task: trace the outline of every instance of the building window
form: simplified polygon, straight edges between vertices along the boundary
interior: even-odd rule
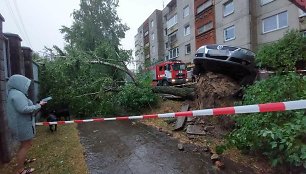
[[[152,41],[154,41],[155,37],[154,38],[154,33],[152,33]]]
[[[304,37],[306,37],[306,31],[304,31],[303,34]]]
[[[145,33],[145,35],[146,37],[149,33],[147,30]]]
[[[212,0],[208,0],[202,4],[201,5],[197,7],[196,13],[199,14],[200,13],[209,7],[212,6]]]
[[[169,55],[165,55],[165,60],[169,60]]]
[[[176,23],[177,25],[177,15],[175,15],[167,21],[167,29],[168,29],[175,25]]]
[[[151,23],[151,27],[155,26],[154,25],[154,21],[152,19]]]
[[[155,46],[152,46],[152,54],[155,54]]]
[[[186,45],[185,46],[185,53],[186,55],[191,53],[191,46],[192,45],[188,44]]]
[[[179,56],[179,50],[177,46],[176,48],[174,48],[170,50],[169,51],[169,59],[171,59],[175,58]]]
[[[284,28],[288,26],[288,15],[287,11],[280,13],[266,18],[262,20],[262,25],[263,33],[265,33],[273,31]]]
[[[168,48],[168,42],[166,42],[165,45],[165,50],[169,49]]]
[[[184,18],[188,16],[189,16],[189,6],[186,6],[183,10],[183,16]]]
[[[235,26],[231,26],[229,27],[224,29],[224,41],[229,41],[235,39]]]
[[[271,2],[275,0],[261,0],[261,4],[262,6]]]
[[[190,25],[188,25],[184,27],[184,36],[190,35]]]
[[[177,37],[176,33],[178,32],[176,32],[172,33],[172,34],[168,36],[168,41],[170,42],[170,46],[171,45],[177,41]]]
[[[208,31],[213,28],[213,22],[211,21],[209,22],[206,24],[205,24],[199,28],[198,29],[198,34],[201,34],[207,31]]]
[[[231,0],[229,1],[224,4],[224,9],[223,7],[224,11],[224,17],[225,17],[233,13],[234,11],[234,5],[233,0]]]

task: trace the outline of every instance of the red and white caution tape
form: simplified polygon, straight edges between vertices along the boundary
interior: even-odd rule
[[[293,110],[306,109],[306,100],[296,100],[298,101],[279,102],[275,103],[271,103],[251,105],[240,106],[230,107],[219,108],[199,110],[180,112],[171,113],[157,114],[146,115],[136,116],[128,116],[108,118],[100,118],[81,120],[64,121],[50,122],[40,122],[35,125],[45,125],[45,126],[49,125],[60,124],[58,125],[65,124],[77,123],[96,122],[108,121],[123,120],[145,119],[162,118],[185,117],[194,117],[209,116],[214,115],[212,116],[226,115],[241,114],[252,113],[275,112]]]
[[[259,70],[258,73],[261,74],[272,74],[277,73],[275,71],[261,70]],[[290,72],[294,72],[301,73],[306,72],[306,70],[297,70],[295,71],[287,71]]]

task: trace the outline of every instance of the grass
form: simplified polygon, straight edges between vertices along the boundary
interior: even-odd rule
[[[30,157],[34,157],[38,160],[30,164],[30,166],[36,169],[34,173],[45,174],[84,174],[89,173],[86,164],[84,156],[84,150],[79,140],[78,131],[76,128],[76,125],[66,125],[64,126],[58,126],[57,132],[51,133],[48,128],[49,127],[41,126],[37,127],[37,135],[34,140],[33,145],[28,155]],[[5,165],[0,168],[0,174],[8,174],[13,173],[15,158],[10,163]]]

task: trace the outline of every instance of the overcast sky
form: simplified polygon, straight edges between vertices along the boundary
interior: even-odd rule
[[[17,33],[23,40],[21,45],[31,47],[34,51],[38,52],[43,50],[44,46],[51,47],[56,45],[63,49],[64,43],[63,36],[59,31],[62,25],[69,26],[72,24],[72,19],[71,14],[74,9],[79,9],[79,0],[0,0],[0,12],[5,19],[3,26],[4,32]],[[156,9],[163,9],[163,1],[164,1],[165,6],[170,0],[119,0],[118,14],[124,24],[125,23],[131,28],[126,34],[126,38],[122,40],[122,46],[126,49],[134,49],[134,37],[137,32],[137,29],[152,12]]]

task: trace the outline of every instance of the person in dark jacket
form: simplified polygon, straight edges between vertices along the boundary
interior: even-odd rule
[[[26,157],[27,153],[32,145],[32,140],[34,137],[36,132],[35,127],[35,120],[34,116],[36,112],[40,110],[42,105],[46,104],[46,102],[42,101],[34,106],[33,102],[27,98],[28,90],[31,84],[31,80],[21,75],[14,75],[9,78],[7,85],[8,89],[7,107],[8,119],[9,127],[12,133],[12,136],[17,139],[21,143],[16,155],[17,163],[17,173],[22,174],[26,174],[31,173],[35,170],[32,168],[26,170],[24,164],[26,161]]]

